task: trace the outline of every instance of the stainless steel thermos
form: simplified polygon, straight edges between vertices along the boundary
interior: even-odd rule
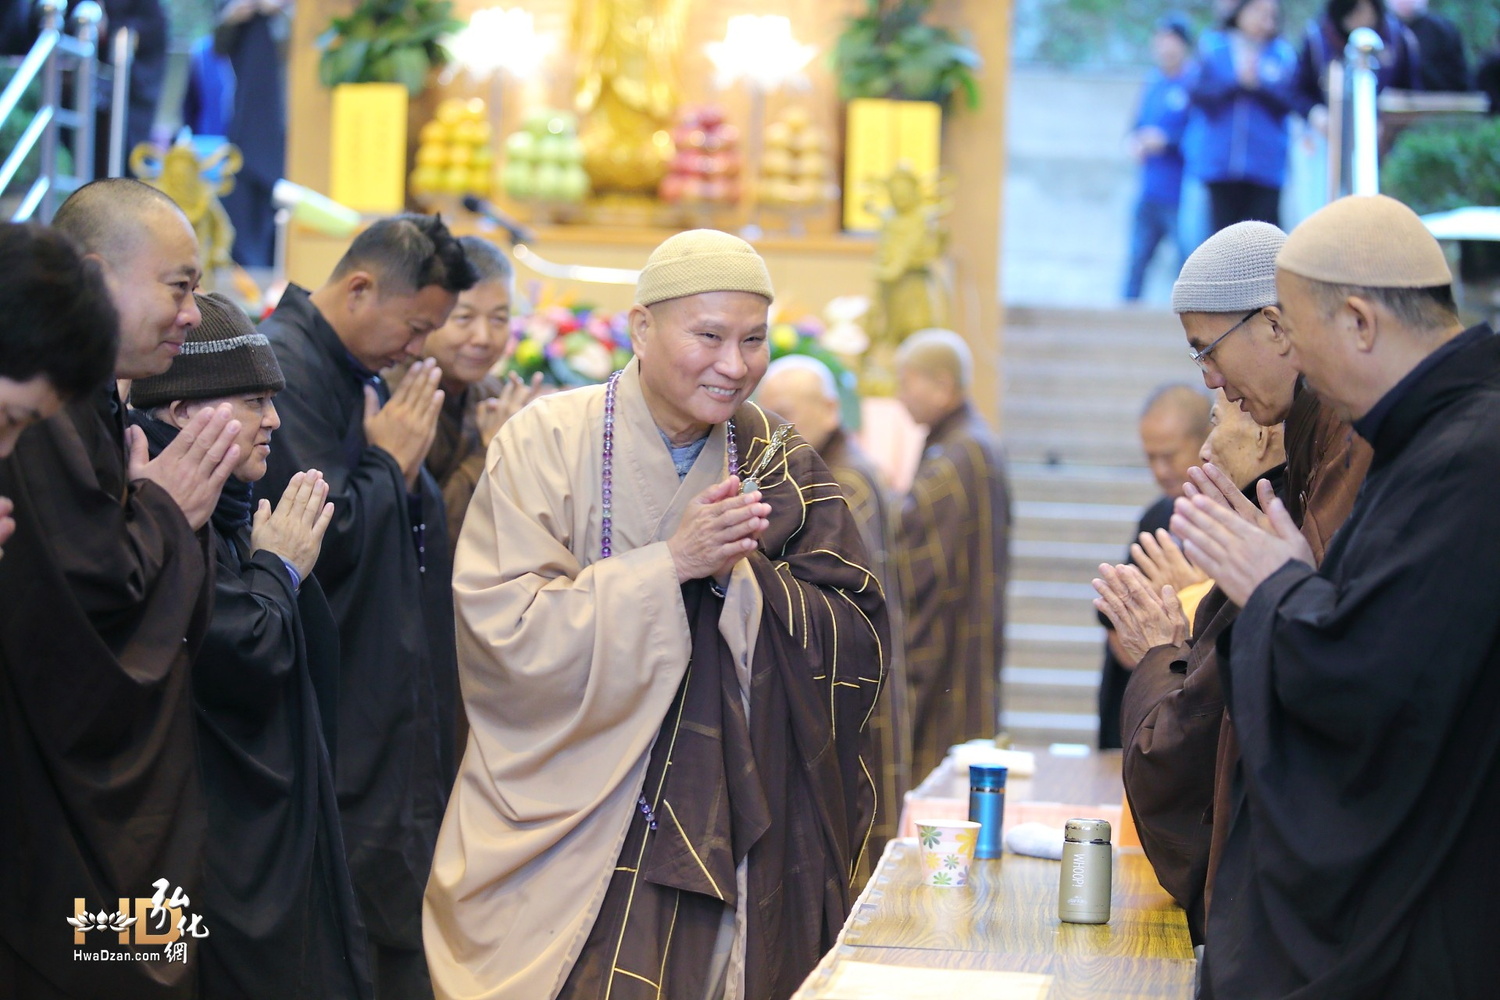
[[[1083,923],[1107,923],[1110,916],[1112,868],[1111,828],[1108,822],[1100,819],[1073,819],[1066,822],[1059,888],[1059,919],[1064,922]]]
[[[1007,768],[999,765],[970,765],[969,821],[981,823],[975,853],[975,859],[992,859],[1001,857]]]

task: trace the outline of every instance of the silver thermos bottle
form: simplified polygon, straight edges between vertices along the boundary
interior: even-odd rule
[[[1066,822],[1059,888],[1059,919],[1064,922],[1081,923],[1107,923],[1110,916],[1112,870],[1111,828],[1107,821],[1096,819],[1073,819]]]

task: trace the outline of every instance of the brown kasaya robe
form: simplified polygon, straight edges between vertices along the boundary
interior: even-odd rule
[[[877,861],[887,841],[897,836],[904,795],[910,786],[911,725],[901,621],[901,600],[893,554],[894,519],[888,495],[873,461],[842,428],[836,429],[819,452],[843,492],[870,557],[871,567],[882,584],[894,639],[888,652],[886,678],[870,722],[870,768],[876,784],[875,824],[867,857]]]
[[[98,961],[75,958],[75,952],[136,951],[113,930],[87,930],[78,943],[68,923],[79,897],[91,913],[115,913],[121,901],[151,897],[163,877],[193,900],[199,896],[206,821],[199,780],[189,666],[203,638],[212,602],[213,579],[206,532],[195,535],[174,500],[153,482],[128,482],[120,404],[111,386],[71,404],[61,414],[24,432],[13,455],[0,462],[0,493],[14,499],[17,528],[0,562],[0,900],[0,996],[41,1000],[56,997],[195,997],[199,941],[188,938],[188,962],[166,962],[161,945],[140,948],[155,960]],[[152,932],[166,931],[153,920],[137,922]]]
[[[994,736],[999,727],[999,677],[1004,655],[1005,599],[1009,568],[1010,503],[1003,454],[996,436],[967,402],[931,428],[900,518],[896,546],[900,588],[905,612],[906,662],[913,726],[912,780],[917,783],[942,761],[950,745],[971,739]]]
[[[773,521],[758,550],[736,565],[721,598],[702,579],[679,585],[667,543],[692,499],[726,475],[726,429],[715,427],[693,467],[680,482],[639,389],[638,362],[631,362],[619,386],[613,453],[613,555],[600,559],[604,388],[588,387],[540,399],[507,423],[490,455],[460,539],[454,581],[462,683],[472,731],[438,844],[424,910],[424,937],[437,997],[542,1000],[558,997],[784,998],[790,995],[833,941],[848,913],[850,878],[867,843],[873,800],[861,733],[876,700],[889,639],[880,591],[838,486],[811,448],[794,434],[759,482]],[[746,405],[735,416],[741,466],[758,460],[773,429],[761,410]]]
[[[1186,909],[1194,939],[1201,942],[1216,860],[1228,827],[1213,820],[1227,809],[1227,779],[1239,757],[1231,726],[1225,710],[1218,658],[1223,648],[1219,641],[1237,617],[1240,610],[1215,587],[1198,607],[1192,638],[1182,644],[1161,646],[1149,651],[1131,675],[1122,707],[1124,785],[1144,849],[1162,886]],[[1287,445],[1286,503],[1319,563],[1335,531],[1348,516],[1371,460],[1371,449],[1310,390],[1300,387],[1284,426]]]

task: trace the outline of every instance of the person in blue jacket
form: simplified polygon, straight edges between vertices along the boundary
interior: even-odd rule
[[[1189,88],[1197,135],[1187,146],[1189,171],[1209,188],[1213,232],[1242,221],[1257,220],[1279,225],[1280,192],[1285,180],[1289,137],[1288,116],[1294,107],[1296,53],[1279,34],[1280,7],[1277,0],[1239,0],[1225,17],[1222,30],[1205,33],[1200,44],[1198,65]]]
[[[1179,268],[1186,255],[1178,231],[1178,210],[1181,197],[1184,166],[1182,141],[1188,118],[1189,102],[1187,87],[1192,42],[1186,20],[1174,14],[1158,23],[1152,42],[1156,68],[1148,77],[1137,116],[1129,137],[1133,153],[1141,164],[1141,189],[1135,212],[1130,251],[1130,261],[1124,296],[1129,301],[1140,299],[1146,270],[1163,239],[1169,239],[1176,250],[1176,264]]]

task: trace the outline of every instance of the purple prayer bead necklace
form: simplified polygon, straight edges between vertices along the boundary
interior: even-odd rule
[[[623,369],[611,374],[606,386],[602,462],[602,498],[601,559],[608,559],[612,554],[612,471],[615,413],[617,386],[623,374]],[[739,468],[734,424],[730,419],[726,424],[728,471],[729,476],[737,475]]]

